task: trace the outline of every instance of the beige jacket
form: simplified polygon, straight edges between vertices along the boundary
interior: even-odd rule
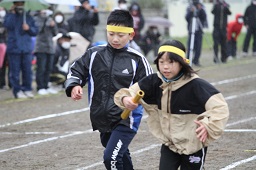
[[[219,138],[223,132],[229,116],[229,111],[228,106],[222,94],[218,93],[211,96],[207,101],[205,105],[205,112],[199,114],[177,114],[167,113],[170,108],[168,100],[171,100],[171,98],[167,99],[172,95],[168,94],[168,88],[170,93],[180,88],[194,79],[199,78],[196,74],[192,78],[185,80],[182,78],[174,82],[168,83],[163,82],[163,84],[159,87],[163,89],[163,94],[161,100],[161,108],[167,108],[160,110],[158,109],[157,105],[151,105],[147,104],[144,100],[140,99],[140,104],[142,104],[148,115],[147,122],[150,132],[165,145],[169,147],[173,151],[180,154],[184,154],[188,155],[196,152],[202,148],[209,145],[213,141]],[[135,96],[136,92],[141,89],[138,83],[136,83],[128,89],[124,88],[119,90],[115,95],[115,102],[119,107],[125,109],[121,99],[125,96]],[[205,143],[200,142],[196,136],[196,132],[197,125],[193,120],[198,120],[203,123],[206,128],[208,132],[208,137]],[[161,80],[162,78],[158,72],[158,76]],[[168,106],[165,104],[168,103]]]

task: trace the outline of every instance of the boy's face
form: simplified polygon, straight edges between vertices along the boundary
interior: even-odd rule
[[[108,42],[112,47],[116,49],[120,49],[124,47],[126,46],[124,45],[127,45],[129,41],[133,39],[135,33],[125,33],[119,32],[107,31],[107,38]]]

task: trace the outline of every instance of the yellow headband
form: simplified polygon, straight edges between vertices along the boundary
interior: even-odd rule
[[[162,52],[171,52],[178,55],[183,58],[185,62],[189,63],[189,59],[186,58],[185,53],[185,52],[178,48],[173,46],[167,45],[163,45],[165,46],[161,46],[158,51],[158,54]]]
[[[117,32],[126,33],[130,33],[134,32],[134,29],[130,27],[116,26],[111,25],[107,25],[106,30],[107,28],[107,31]]]

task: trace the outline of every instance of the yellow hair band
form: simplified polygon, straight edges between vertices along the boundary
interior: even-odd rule
[[[107,31],[117,32],[126,33],[130,33],[134,32],[134,29],[130,27],[118,26],[111,25],[107,25],[106,30],[107,28]]]
[[[184,51],[176,47],[167,45],[163,45],[165,46],[161,46],[158,51],[158,54],[162,52],[171,52],[178,55],[183,58],[185,62],[189,63],[189,59],[186,58],[185,53]]]

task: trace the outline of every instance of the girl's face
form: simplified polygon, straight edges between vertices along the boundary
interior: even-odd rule
[[[171,79],[178,75],[178,74],[182,68],[182,67],[179,62],[173,61],[170,60],[167,52],[166,51],[158,61],[159,69],[160,72],[165,78],[170,79]]]

